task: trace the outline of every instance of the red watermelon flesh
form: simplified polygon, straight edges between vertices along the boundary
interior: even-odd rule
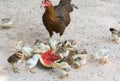
[[[56,54],[53,54],[52,51],[46,51],[45,53],[41,54],[41,59],[40,59],[42,64],[47,67],[51,67],[52,64],[57,60],[61,59],[60,55]]]

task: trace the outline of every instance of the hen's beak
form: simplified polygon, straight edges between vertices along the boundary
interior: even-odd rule
[[[40,5],[40,8],[42,8],[42,5]]]

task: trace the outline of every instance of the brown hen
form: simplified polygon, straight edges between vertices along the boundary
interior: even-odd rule
[[[53,6],[50,0],[43,0],[42,3],[42,5],[45,9],[45,11],[42,17],[43,23],[45,26],[48,32],[49,32],[50,38],[52,38],[53,34],[53,32],[59,33],[60,35],[60,39],[61,41],[61,36],[62,36],[66,28],[70,22],[71,21],[70,14],[69,13],[73,11],[73,7],[77,8],[78,7],[73,4],[71,4],[71,0],[60,0],[59,4],[57,6]]]

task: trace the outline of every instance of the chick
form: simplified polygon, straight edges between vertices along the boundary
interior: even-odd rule
[[[63,47],[65,47],[69,50],[74,50],[76,48],[77,44],[78,43],[74,40],[68,39],[70,40],[66,40],[62,42],[58,43],[58,46]]]
[[[71,62],[75,65],[75,69],[80,69],[85,63],[86,65],[87,53],[87,52],[84,48],[82,51],[78,50],[75,50],[70,52],[70,56],[69,57]]]
[[[33,48],[34,53],[43,53],[47,51],[47,50],[51,50],[50,49],[49,45],[45,45],[47,44],[40,42],[42,41],[37,40],[36,41]]]
[[[68,56],[69,54],[69,50],[68,50],[64,47],[59,47],[57,50],[57,54],[58,54],[62,57],[60,58],[64,58]]]
[[[31,57],[32,55],[33,57],[33,49],[29,47],[23,46],[25,45],[21,42],[23,41],[17,41],[17,46],[16,47],[17,51],[21,51],[25,56],[26,59]]]
[[[35,72],[31,70],[36,66],[38,61],[40,57],[40,55],[39,54],[35,54],[34,56],[33,54],[33,57],[27,60],[26,65],[25,67],[29,69],[31,73],[35,73]]]
[[[34,52],[33,53],[33,49],[29,47],[23,47],[22,50],[23,54],[25,55],[26,59],[32,57]]]
[[[18,51],[22,51],[23,46],[24,46],[22,41],[17,41],[16,44],[17,44],[16,49]]]
[[[101,49],[96,53],[92,54],[92,59],[94,60],[98,60],[100,63],[105,64],[109,63],[109,61],[110,51],[106,49]]]
[[[119,44],[120,40],[120,30],[117,30],[113,28],[110,28],[110,30],[112,34],[113,39],[115,42],[115,43]]]
[[[49,44],[52,49],[56,49],[58,43],[57,40],[51,39],[50,41],[49,39]]]
[[[68,76],[69,73],[72,68],[71,67],[67,62],[62,62],[60,63],[54,63],[52,67],[59,70],[63,75],[59,77],[62,79]]]
[[[9,18],[5,18],[1,20],[1,24],[2,28],[10,28],[12,26],[13,22],[11,17]]]
[[[24,58],[24,54],[22,52],[18,52],[14,54],[7,59],[9,63],[11,63],[13,67],[13,71],[16,73],[18,73],[18,70],[16,66],[18,65],[16,64],[19,64]]]

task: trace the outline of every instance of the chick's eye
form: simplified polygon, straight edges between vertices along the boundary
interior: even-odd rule
[[[67,68],[64,68],[65,71],[69,71],[71,69]]]
[[[68,69],[64,67],[61,69],[65,70]]]
[[[25,65],[30,66],[30,63],[27,63],[29,64],[27,64]]]
[[[78,61],[83,60],[79,57],[74,59],[76,61]]]

